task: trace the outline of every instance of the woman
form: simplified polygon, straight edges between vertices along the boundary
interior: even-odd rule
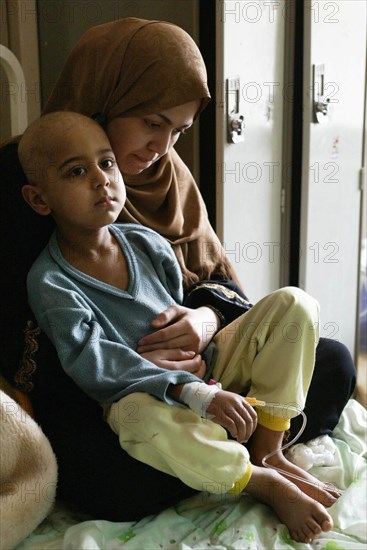
[[[160,353],[169,368],[185,368],[200,376],[200,360],[184,361],[183,350],[195,350],[199,355],[219,327],[226,324],[251,307],[236,283],[235,275],[208,220],[206,210],[192,176],[173,148],[180,134],[191,124],[209,101],[205,67],[199,51],[192,39],[181,29],[169,23],[129,18],[92,28],[84,34],[66,62],[45,111],[71,110],[96,118],[106,129],[126,183],[127,201],[119,221],[140,223],[156,230],[170,242],[181,265],[185,284],[187,308],[175,306],[158,317],[155,323],[156,333],[140,342],[139,353]],[[33,383],[32,399],[36,416],[50,440],[59,462],[59,497],[74,503],[93,515],[112,520],[130,520],[154,513],[194,492],[175,479],[136,462],[121,451],[115,437],[104,423],[99,409],[64,375],[50,344],[34,325],[27,325],[26,338],[28,343],[17,378],[30,388]],[[52,228],[45,225],[46,220],[37,220],[18,203],[23,175],[14,176],[15,144],[2,151],[1,165],[9,168],[9,175],[17,185],[6,186],[5,201],[6,220],[3,230],[6,253],[12,260],[4,284],[4,298],[9,317],[3,329],[7,338],[17,346],[6,359],[7,372],[14,368],[20,329],[30,317],[23,296],[25,273],[47,239]],[[354,366],[346,348],[335,342],[323,340],[318,345],[316,367],[307,402],[308,427],[303,439],[310,439],[322,433],[331,433],[354,387]],[[332,392],[324,393],[326,380],[335,382]],[[15,220],[9,222],[9,215],[16,215]],[[14,226],[19,232],[14,237]]]

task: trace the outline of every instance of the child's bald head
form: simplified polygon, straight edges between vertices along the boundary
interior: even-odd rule
[[[62,145],[75,130],[79,131],[84,128],[87,131],[93,128],[106,138],[104,131],[95,121],[90,118],[78,113],[63,111],[59,111],[50,113],[39,118],[28,127],[21,138],[18,149],[18,154],[20,162],[29,184],[41,186],[46,183],[51,176],[55,161],[56,154]]]
[[[31,124],[22,137],[19,146],[19,158],[27,179],[22,189],[23,198],[36,212],[42,215],[52,214],[59,225],[62,215],[64,220],[74,211],[75,219],[80,215],[76,213],[79,201],[80,206],[89,200],[94,200],[103,188],[116,193],[116,200],[109,196],[109,192],[103,191],[108,197],[106,211],[113,202],[111,214],[115,215],[116,206],[122,207],[126,198],[125,188],[108,137],[102,128],[92,119],[77,113],[64,111],[47,114]]]

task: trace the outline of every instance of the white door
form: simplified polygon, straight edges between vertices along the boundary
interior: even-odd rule
[[[283,10],[284,2],[227,1],[217,1],[217,22],[217,232],[241,282],[250,300],[255,301],[280,286],[280,270],[282,143],[284,44],[285,19]],[[225,90],[227,79],[232,80],[239,76],[239,112],[244,118],[245,128],[243,134],[244,140],[237,143],[227,143],[226,113],[227,103]]]
[[[329,2],[305,2],[305,17],[304,132],[303,136],[304,152],[302,191],[300,286],[318,299],[321,306],[321,335],[335,338],[345,343],[353,354],[356,330],[360,202],[361,198],[360,183],[360,171],[362,164],[364,97],[366,58],[366,2],[357,0],[339,1]],[[313,121],[313,97],[323,92],[328,114],[319,116],[320,123]],[[315,94],[313,83],[316,79]]]

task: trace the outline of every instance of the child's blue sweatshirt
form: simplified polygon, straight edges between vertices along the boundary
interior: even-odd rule
[[[161,368],[140,356],[136,351],[138,340],[152,331],[150,322],[166,308],[175,303],[181,304],[183,299],[181,270],[170,245],[157,233],[147,228],[133,224],[119,224],[109,226],[109,230],[117,239],[125,255],[129,272],[129,288],[124,291],[90,277],[71,266],[64,258],[60,250],[55,233],[30,270],[27,281],[29,301],[40,328],[45,332],[56,347],[62,366],[68,375],[89,395],[100,402],[113,402],[133,392],[146,392],[172,404],[166,393],[168,385],[198,381],[197,377],[185,371],[174,371]]]

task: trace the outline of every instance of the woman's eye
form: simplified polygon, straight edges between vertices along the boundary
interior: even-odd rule
[[[151,129],[155,129],[160,127],[160,124],[161,123],[146,119],[145,122],[146,125]]]
[[[86,173],[86,169],[83,167],[75,167],[77,168],[73,168],[69,173],[69,176],[74,177],[78,177],[83,175]]]

